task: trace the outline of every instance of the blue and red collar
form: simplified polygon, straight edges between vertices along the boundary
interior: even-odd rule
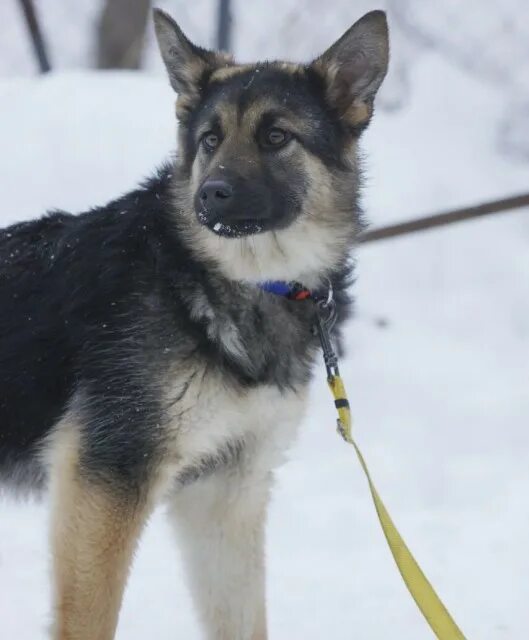
[[[259,288],[268,293],[296,301],[311,300],[316,309],[314,327],[319,337],[329,380],[339,375],[338,360],[332,344],[330,333],[336,321],[336,306],[333,294],[332,283],[328,280],[326,290],[312,291],[297,282],[273,281],[266,281],[258,284]]]
[[[335,305],[333,288],[330,280],[326,280],[326,286],[313,290],[309,289],[297,281],[288,281],[272,280],[262,282],[257,285],[260,289],[268,293],[296,301],[312,300],[320,309],[334,312]]]
[[[312,292],[301,284],[293,281],[289,282],[283,281],[266,281],[258,284],[259,288],[264,291],[279,296],[298,301],[313,298]]]

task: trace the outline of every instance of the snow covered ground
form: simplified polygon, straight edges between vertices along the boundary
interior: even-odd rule
[[[529,363],[529,210],[360,248],[358,252],[357,314],[347,327],[348,356],[341,367],[350,391],[358,436],[381,493],[402,533],[469,639],[513,639],[527,637],[529,576]],[[309,415],[288,463],[279,471],[268,531],[268,588],[270,637],[279,640],[420,639],[432,637],[407,593],[389,555],[354,454],[334,433],[334,413],[322,372],[314,384]],[[36,216],[50,206],[79,211],[126,191],[169,154],[174,144],[173,99],[163,79],[143,74],[78,74],[0,81],[0,225]],[[412,69],[414,92],[407,108],[393,114],[380,113],[365,138],[367,182],[364,202],[373,225],[527,190],[529,168],[496,155],[487,133],[497,125],[503,103],[501,93],[453,68],[434,53],[421,59]],[[46,541],[46,506],[31,502],[20,505],[4,497],[0,503],[0,636],[8,640],[38,640],[46,637],[50,595]],[[201,638],[183,580],[179,558],[161,511],[154,515],[139,550],[122,609],[118,639]]]

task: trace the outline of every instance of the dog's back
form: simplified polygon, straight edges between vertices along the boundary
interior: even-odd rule
[[[73,383],[71,368],[72,354],[68,337],[68,327],[61,312],[61,293],[64,287],[56,260],[65,231],[75,225],[74,217],[58,213],[40,220],[18,224],[0,231],[0,367],[0,477],[21,484],[41,485],[43,479],[40,466],[32,459],[36,452],[36,446],[46,432],[57,420],[70,392]]]
[[[153,241],[152,219],[163,219],[161,196],[167,182],[167,172],[162,172],[145,186],[103,207],[78,216],[56,211],[39,220],[16,224],[0,231],[0,400],[0,484],[14,485],[21,489],[42,487],[46,478],[41,454],[47,435],[64,413],[81,376],[97,375],[89,367],[104,347],[105,338],[120,322],[124,327],[135,314],[133,290],[145,284],[143,266],[149,259],[148,243]]]

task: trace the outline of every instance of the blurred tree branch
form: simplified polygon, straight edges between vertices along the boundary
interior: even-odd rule
[[[117,68],[126,69],[140,69],[145,31],[150,7],[150,0],[106,0],[105,5],[99,23],[97,33],[98,40],[97,49],[97,66],[101,69]]]
[[[529,192],[520,195],[493,201],[489,201],[481,204],[448,211],[433,215],[414,219],[395,224],[368,230],[360,234],[359,243],[367,243],[405,235],[410,233],[447,225],[488,215],[503,213],[519,208],[529,208]]]
[[[44,41],[34,5],[32,0],[20,0],[20,3],[31,39],[33,48],[41,73],[45,73],[51,70],[51,65],[48,56],[46,46]]]
[[[223,51],[230,52],[231,48],[231,36],[232,18],[230,0],[219,0],[218,11],[217,45],[217,49]]]

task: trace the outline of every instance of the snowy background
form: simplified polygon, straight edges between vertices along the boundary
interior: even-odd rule
[[[347,327],[348,356],[342,366],[352,402],[357,435],[385,502],[408,543],[469,639],[525,639],[529,625],[529,499],[529,209],[363,247],[358,250],[357,314]],[[394,65],[376,117],[364,139],[367,178],[364,200],[370,222],[376,225],[527,191],[529,184],[528,126],[523,113],[529,97],[529,6],[522,2],[358,2],[295,0],[239,2],[235,4],[234,50],[243,58],[291,56],[299,60],[324,48],[366,9],[387,5],[392,20]],[[46,0],[37,3],[57,72],[37,78],[15,0],[0,3],[0,225],[33,217],[53,206],[79,212],[128,190],[170,154],[174,146],[173,97],[165,81],[149,34],[144,72],[90,72],[91,49],[90,28],[101,3]],[[278,474],[268,531],[268,589],[270,638],[279,640],[420,639],[432,637],[400,580],[381,533],[356,458],[334,433],[334,415],[322,372],[313,387],[310,415],[288,462]],[[0,498],[0,638],[38,640],[46,638],[50,600],[46,504],[22,503]],[[124,601],[117,640],[176,637],[199,640],[200,635],[183,579],[179,557],[160,509],[152,519],[140,547]],[[200,44],[212,44],[214,2],[162,2]]]

